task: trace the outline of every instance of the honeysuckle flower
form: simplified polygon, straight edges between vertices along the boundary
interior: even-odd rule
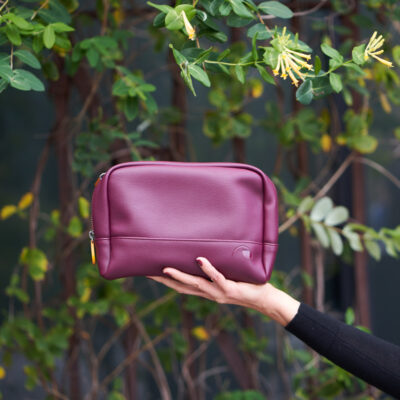
[[[392,62],[388,61],[377,56],[385,51],[383,49],[379,50],[382,47],[385,40],[382,36],[376,37],[377,35],[377,31],[375,31],[371,37],[368,44],[365,49],[364,52],[364,60],[368,60],[369,56],[370,56],[376,59],[380,62],[389,67],[393,66]]]
[[[305,60],[309,60],[311,56],[300,51],[291,49],[290,47],[294,47],[290,38],[290,34],[286,35],[286,27],[284,27],[282,33],[277,35],[276,42],[274,47],[278,49],[279,53],[276,67],[272,70],[275,76],[281,74],[282,79],[286,79],[288,75],[291,79],[293,84],[297,87],[299,83],[299,78],[304,81],[305,76],[301,69],[305,68],[309,70],[313,69],[312,65],[308,64]]]
[[[195,40],[195,30],[193,26],[190,23],[184,11],[182,11],[181,14],[188,36],[190,40]]]

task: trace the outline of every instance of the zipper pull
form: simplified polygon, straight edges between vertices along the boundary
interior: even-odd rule
[[[94,185],[95,187],[98,183],[106,173],[104,172],[100,174]]]
[[[96,264],[95,252],[94,239],[94,231],[92,230],[89,231],[89,236],[91,243],[91,250],[92,264]]]

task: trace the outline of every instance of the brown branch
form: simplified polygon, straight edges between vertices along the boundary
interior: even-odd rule
[[[35,248],[37,244],[36,235],[37,224],[39,212],[39,196],[41,183],[45,167],[48,159],[50,148],[53,138],[52,133],[50,133],[38,161],[34,178],[31,188],[31,192],[33,196],[33,200],[29,215],[29,248]],[[41,282],[35,280],[35,308],[37,321],[40,329],[43,333],[44,327],[42,313]],[[26,284],[27,277],[24,273],[24,287]]]
[[[314,197],[315,200],[320,198],[324,196],[331,188],[337,181],[342,175],[348,167],[354,160],[356,156],[354,152],[349,154],[341,165],[328,181],[319,191]],[[282,224],[280,225],[279,229],[279,233],[282,233],[295,223],[299,219],[301,215],[300,214],[296,214],[291,217]]]
[[[315,273],[316,277],[315,294],[315,304],[318,311],[324,312],[325,285],[324,270],[324,251],[319,243],[315,243],[314,247],[315,255]]]
[[[400,180],[380,164],[370,159],[369,159],[362,157],[358,157],[354,159],[354,162],[362,163],[374,169],[383,175],[393,183],[396,187],[400,189]]]
[[[126,329],[129,323],[133,322],[131,317],[127,323],[116,330],[114,332],[110,339],[103,345],[98,353],[97,358],[99,363],[103,359],[113,344]],[[137,312],[137,318],[141,319],[151,312],[160,305],[172,299],[177,296],[177,292],[171,292],[157,299],[151,303],[143,309]]]
[[[100,390],[104,391],[109,383],[125,369],[127,365],[128,365],[134,360],[142,353],[152,347],[153,347],[162,340],[175,330],[171,328],[167,328],[164,332],[157,336],[152,340],[137,350],[134,351],[130,354],[110,373],[104,378],[100,386]]]
[[[155,376],[158,382],[159,387],[162,400],[171,400],[172,398],[166,375],[154,346],[143,324],[140,319],[133,315],[132,318],[140,334],[143,338],[147,345],[149,345],[148,349],[154,365],[156,373]]]
[[[102,37],[105,33],[107,28],[107,19],[109,11],[110,5],[110,1],[108,0],[103,0],[103,12],[101,29],[100,34]]]
[[[321,0],[320,2],[315,5],[315,6],[308,10],[298,11],[293,13],[293,17],[297,17],[304,16],[311,14],[317,11],[324,6],[327,2],[327,0]],[[265,20],[273,19],[278,18],[273,15],[263,15],[260,17],[264,20]]]

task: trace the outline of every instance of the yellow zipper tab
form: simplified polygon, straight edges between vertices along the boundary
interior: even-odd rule
[[[92,264],[95,264],[96,262],[95,253],[95,249],[94,242],[95,241],[91,240],[91,250]]]
[[[92,230],[89,231],[89,235],[91,246],[91,250],[92,264],[95,264],[96,262],[95,253],[94,236],[94,231]]]

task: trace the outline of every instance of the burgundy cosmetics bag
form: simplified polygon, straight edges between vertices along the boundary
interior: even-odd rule
[[[216,162],[137,161],[116,164],[106,172],[101,174],[95,185],[91,206],[92,229],[89,233],[91,241],[92,261],[97,263],[101,276],[107,279],[113,279],[132,276],[163,275],[162,269],[168,265],[190,274],[205,276],[196,262],[196,257],[205,257],[229,279],[262,284],[270,279],[277,250],[278,226],[277,193],[274,184],[261,170],[251,165],[240,163]]]

